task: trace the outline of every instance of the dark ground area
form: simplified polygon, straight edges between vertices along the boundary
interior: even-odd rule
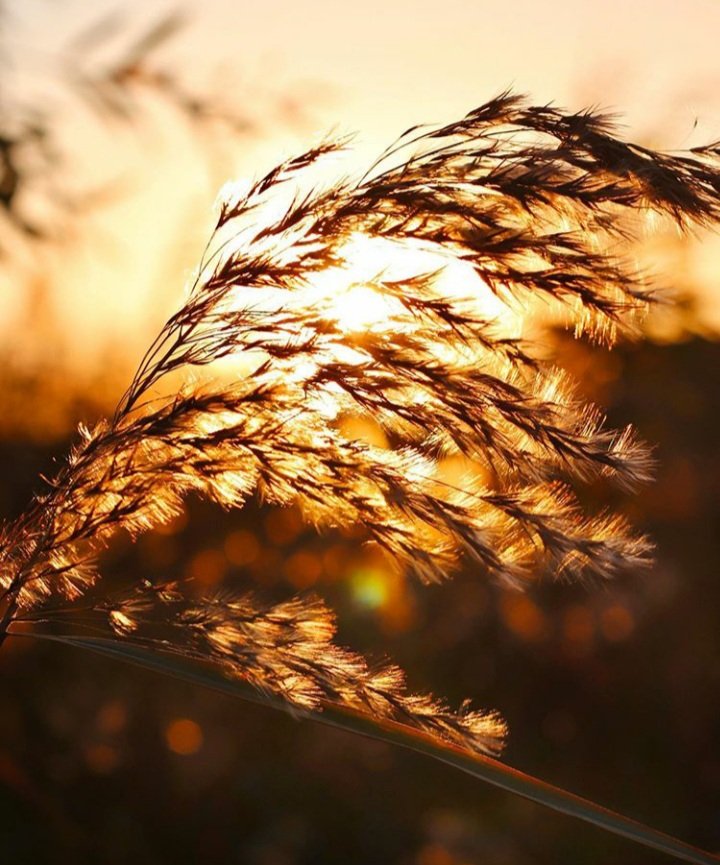
[[[442,587],[388,586],[355,561],[357,541],[351,538],[320,539],[280,515],[255,507],[229,515],[192,503],[186,525],[145,538],[134,548],[118,542],[108,553],[108,571],[117,576],[180,575],[189,568],[207,582],[222,580],[279,596],[311,584],[339,610],[342,642],[378,655],[387,654],[407,669],[413,687],[499,709],[511,725],[507,762],[700,845],[720,849],[720,445],[720,345],[697,340],[674,346],[637,346],[606,354],[567,344],[565,355],[593,398],[606,405],[613,425],[633,422],[646,440],[657,443],[658,481],[626,504],[636,523],[650,532],[659,547],[654,571],[602,587],[536,585],[527,596],[507,595],[468,572]],[[251,865],[474,865],[661,863],[670,860],[500,792],[427,759],[75,650],[15,638],[0,653],[0,851],[8,864],[242,862]],[[0,508],[6,517],[22,509],[38,475],[65,446],[43,450],[23,442],[1,442]],[[232,535],[255,550],[249,563],[233,552]]]

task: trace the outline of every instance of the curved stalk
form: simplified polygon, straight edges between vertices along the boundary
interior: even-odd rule
[[[242,680],[229,680],[213,669],[157,652],[118,643],[110,639],[37,633],[29,634],[14,634],[8,636],[29,636],[86,649],[259,704],[282,710],[296,718],[305,719],[388,743],[435,759],[496,787],[678,859],[696,865],[719,865],[720,857],[544,781],[487,756],[470,752],[399,723],[384,719],[377,719],[328,703],[318,712],[291,707],[281,698],[259,692]]]

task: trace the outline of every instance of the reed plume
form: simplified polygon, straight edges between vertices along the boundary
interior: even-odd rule
[[[579,506],[573,487],[600,478],[630,491],[650,478],[652,458],[630,429],[610,430],[599,411],[579,398],[568,375],[543,357],[523,325],[541,306],[577,332],[611,345],[620,333],[632,333],[654,294],[628,258],[628,240],[658,213],[681,225],[716,222],[720,214],[720,148],[716,145],[673,156],[619,141],[608,117],[592,112],[569,114],[505,93],[447,126],[411,128],[359,178],[307,185],[318,165],[348,146],[346,141],[324,141],[244,188],[230,187],[220,202],[217,224],[184,304],[169,320],[148,351],[113,417],[83,430],[66,463],[21,518],[1,530],[0,581],[4,593],[0,640],[20,622],[103,634],[110,639],[206,662],[308,710],[334,705],[408,724],[471,751],[498,752],[506,729],[498,715],[463,706],[455,713],[433,697],[407,692],[401,671],[389,664],[375,666],[333,642],[334,616],[318,598],[301,596],[270,607],[247,594],[201,595],[188,583],[157,584],[142,578],[118,596],[105,591],[96,560],[109,539],[122,529],[135,537],[173,518],[191,493],[234,509],[256,494],[276,505],[296,504],[317,528],[360,525],[391,562],[425,582],[440,582],[463,562],[482,576],[519,589],[538,576],[603,580],[647,564],[652,546],[616,512],[588,513]],[[367,415],[383,428],[391,447],[383,448],[347,437],[341,420],[350,415]],[[459,488],[444,482],[439,465],[447,455],[461,455],[477,468]],[[231,371],[239,359],[246,365],[243,376]]]

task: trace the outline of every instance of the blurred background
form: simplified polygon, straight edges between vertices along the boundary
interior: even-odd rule
[[[258,174],[328,131],[357,131],[357,168],[412,123],[451,120],[508,86],[573,109],[598,106],[621,112],[624,136],[670,150],[720,139],[720,72],[715,55],[720,8],[713,0],[619,2],[598,4],[392,0],[238,3],[227,0],[172,4],[68,0],[3,0],[0,14],[0,517],[13,518],[67,450],[79,422],[91,423],[113,409],[148,342],[175,307],[213,225],[213,202],[226,179]],[[388,655],[406,669],[413,687],[499,709],[511,725],[507,762],[700,845],[720,849],[720,523],[720,243],[715,235],[660,232],[638,249],[678,302],[651,315],[643,341],[606,352],[554,333],[555,352],[616,426],[631,422],[657,447],[658,481],[623,506],[659,545],[655,570],[600,589],[544,584],[512,596],[465,572],[444,586],[423,589],[387,571],[356,533],[316,536],[293,511],[250,506],[230,516],[191,500],[184,517],[131,545],[119,538],[106,553],[109,578],[190,576],[209,586],[250,587],[273,599],[312,587],[338,610],[341,641],[375,656]],[[63,647],[10,639],[0,653],[0,851],[13,863],[122,863],[233,862],[260,865],[395,863],[402,865],[658,862],[663,858],[492,789],[426,759]]]

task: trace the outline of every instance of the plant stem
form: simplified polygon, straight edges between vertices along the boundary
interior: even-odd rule
[[[469,774],[494,786],[554,810],[591,824],[612,833],[694,865],[719,865],[720,857],[532,776],[485,755],[470,752],[394,721],[372,717],[332,704],[325,704],[321,712],[305,710],[290,705],[283,699],[259,692],[246,683],[236,679],[230,680],[211,668],[164,655],[156,649],[149,651],[107,639],[35,633],[20,635],[58,642],[86,649],[229,694],[256,703],[279,709],[296,717],[309,720],[382,741],[425,755]]]

